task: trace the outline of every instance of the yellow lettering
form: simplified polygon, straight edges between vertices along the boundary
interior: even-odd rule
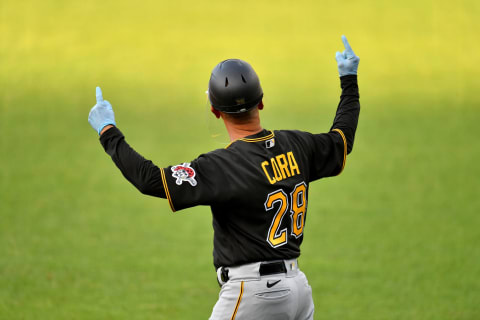
[[[288,160],[292,176],[293,175],[295,175],[294,171],[297,171],[297,174],[300,174],[299,168],[297,163],[295,159],[292,151],[291,151],[287,153]]]
[[[277,181],[277,182],[282,180],[283,179],[277,164],[275,160],[275,158],[271,158],[271,163],[273,170],[275,178]]]
[[[266,166],[270,165],[269,164],[268,161],[263,161],[261,165],[264,172],[267,178],[271,184],[273,184],[277,182],[276,180],[271,178],[267,171]]]
[[[270,184],[274,184],[285,179],[300,173],[300,169],[292,151],[286,153],[286,155],[284,154],[277,155],[277,156],[270,159],[270,163],[267,161],[262,162],[261,166]],[[267,169],[268,166],[271,166],[273,172],[273,176],[271,171],[269,172],[270,169]]]
[[[279,154],[281,155],[276,156],[276,161],[280,169],[283,179],[284,179],[291,176],[290,172],[288,168],[288,164],[286,158],[284,154]]]

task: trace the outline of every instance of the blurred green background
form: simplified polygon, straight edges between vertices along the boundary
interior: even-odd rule
[[[344,33],[361,59],[359,74],[362,110],[354,149],[341,176],[311,184],[308,220],[300,264],[313,288],[317,319],[480,319],[480,186],[479,99],[480,1],[264,1],[51,1],[0,1],[0,319],[208,319],[219,290],[212,262],[211,216],[207,207],[193,208],[172,215],[166,201],[143,196],[126,181],[102,149],[86,118],[95,101],[95,86],[100,85],[116,113],[117,123],[135,149],[161,166],[187,161],[208,150],[224,146],[210,137],[205,109],[205,93],[211,69],[224,58],[241,58],[250,62],[260,75],[265,94],[264,127],[270,129],[298,129],[321,133],[330,129],[340,92],[334,54],[343,49],[340,37]]]

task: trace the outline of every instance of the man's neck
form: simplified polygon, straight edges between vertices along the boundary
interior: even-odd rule
[[[254,124],[235,124],[227,122],[225,122],[225,125],[230,138],[230,141],[234,141],[241,138],[259,133],[263,130],[259,122]]]
[[[230,138],[231,142],[245,137],[259,133],[263,130],[260,121],[259,113],[259,108],[255,108],[243,117],[234,117],[224,113],[219,113],[224,122],[225,126]]]

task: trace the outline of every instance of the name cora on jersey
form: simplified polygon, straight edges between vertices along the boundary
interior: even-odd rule
[[[189,182],[191,186],[195,186],[197,185],[197,181],[195,179],[195,175],[196,175],[195,171],[192,167],[191,169],[190,163],[185,163],[171,167],[172,175],[176,180],[176,185],[180,185],[185,181]]]
[[[300,174],[299,167],[292,151],[285,154],[281,154],[271,158],[270,161],[265,161],[260,164],[270,184],[274,184],[280,181],[295,175]]]

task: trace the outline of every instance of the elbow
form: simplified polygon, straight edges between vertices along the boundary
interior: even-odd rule
[[[143,185],[141,186],[136,186],[137,188],[142,194],[150,196],[162,198],[166,198],[166,194],[163,188],[155,188],[154,186],[150,185]]]
[[[351,153],[353,149],[354,143],[355,132],[354,130],[352,134],[352,132],[347,132],[346,137],[346,143],[347,155]]]
[[[353,144],[349,144],[351,145],[347,145],[347,155],[351,153],[353,149]]]
[[[140,185],[136,185],[136,187],[140,193],[144,194],[145,195],[151,195],[151,191],[149,187],[147,185],[143,184],[138,184]]]

